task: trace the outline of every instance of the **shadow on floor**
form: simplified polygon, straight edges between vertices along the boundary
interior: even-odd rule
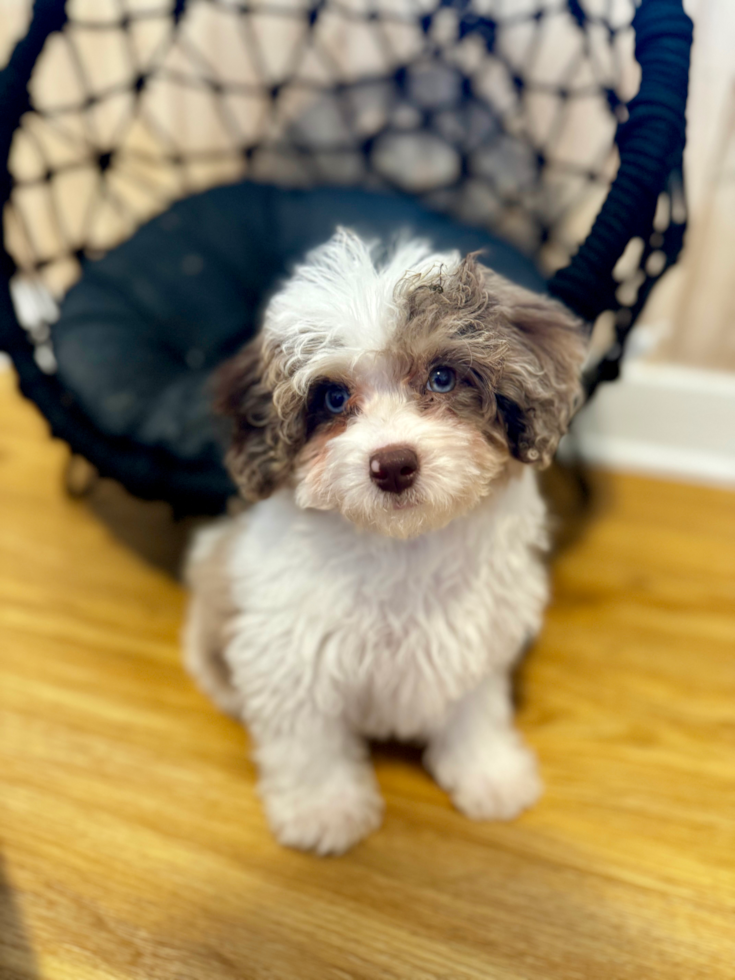
[[[65,479],[66,493],[77,499],[81,499],[93,514],[106,526],[116,539],[148,563],[176,579],[180,578],[186,548],[194,530],[211,519],[194,517],[176,518],[170,505],[162,501],[147,501],[134,497],[119,483],[111,479],[98,477],[93,467],[80,457],[74,455],[68,465]]]
[[[0,980],[37,980],[39,976],[36,960],[23,925],[18,906],[6,874],[5,863],[0,854]]]
[[[423,746],[398,742],[394,740],[372,741],[370,745],[372,758],[382,762],[399,762],[417,768],[422,768]]]
[[[541,471],[539,475],[540,487],[548,508],[551,532],[552,558],[570,548],[586,535],[589,528],[609,506],[610,494],[607,475],[603,472],[591,470],[581,461],[572,459],[562,461],[556,458],[548,469]]]

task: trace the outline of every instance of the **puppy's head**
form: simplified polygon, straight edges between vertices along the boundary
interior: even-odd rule
[[[396,537],[408,537],[439,527],[472,508],[503,479],[513,459],[527,464],[548,465],[578,402],[580,370],[586,348],[584,326],[559,303],[516,286],[482,266],[474,255],[432,254],[426,243],[413,241],[400,246],[380,264],[375,249],[351,233],[342,231],[310,256],[268,306],[262,333],[221,370],[218,408],[234,420],[233,442],[226,461],[246,500],[262,499],[283,485],[293,486],[300,507],[339,511],[354,524]]]

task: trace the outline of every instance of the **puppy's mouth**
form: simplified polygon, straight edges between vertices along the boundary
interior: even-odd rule
[[[404,498],[399,496],[394,499],[392,509],[395,511],[403,511],[417,507],[421,503],[417,499],[408,497]]]

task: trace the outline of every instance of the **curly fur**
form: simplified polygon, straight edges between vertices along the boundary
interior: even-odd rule
[[[525,643],[539,630],[548,587],[540,555],[546,545],[545,517],[532,466],[547,464],[575,408],[585,344],[581,324],[558,303],[518,288],[482,266],[476,257],[433,253],[427,243],[406,239],[389,251],[343,230],[302,264],[269,305],[261,334],[221,371],[218,407],[234,421],[228,465],[251,509],[200,538],[189,565],[193,594],[185,642],[188,668],[221,707],[242,717],[253,737],[266,813],[279,841],[322,853],[341,852],[379,825],[383,808],[367,758],[365,737],[413,739],[426,744],[425,763],[462,811],[475,818],[511,818],[536,799],[540,788],[534,761],[513,728],[507,676]],[[412,485],[399,494],[384,492],[370,476],[369,460],[382,448],[409,446],[420,463]],[[343,412],[332,416],[324,407],[325,384],[344,384],[350,395]],[[458,380],[453,390],[439,394],[426,381],[436,366],[450,366]]]

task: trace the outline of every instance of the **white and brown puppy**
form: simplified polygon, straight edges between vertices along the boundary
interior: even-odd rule
[[[576,406],[586,339],[582,324],[557,302],[521,289],[481,265],[475,257],[433,253],[425,241],[407,241],[386,254],[344,229],[311,254],[268,305],[262,332],[222,371],[220,406],[234,421],[228,465],[250,509],[201,533],[192,549],[188,576],[193,592],[185,638],[187,668],[217,704],[246,723],[254,740],[260,791],[271,827],[281,843],[322,853],[341,853],[380,825],[383,808],[364,739],[393,737],[426,744],[425,764],[461,811],[475,819],[510,819],[537,800],[541,787],[534,758],[514,729],[508,675],[527,640],[538,632],[548,593],[541,553],[546,546],[545,512],[532,467],[548,464]]]

